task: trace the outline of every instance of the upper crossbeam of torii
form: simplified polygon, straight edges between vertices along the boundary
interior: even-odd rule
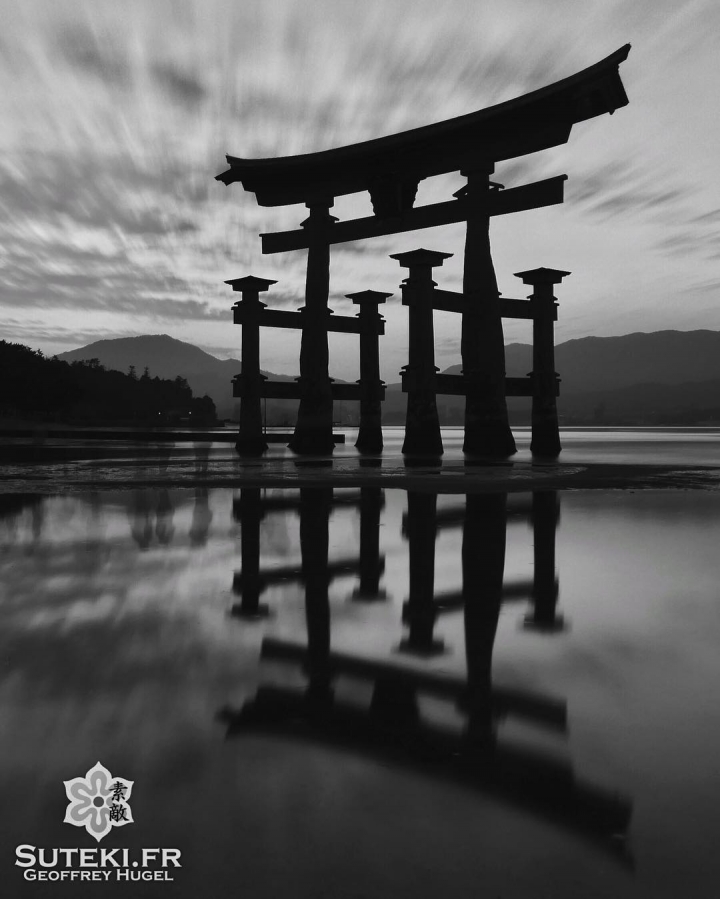
[[[534,369],[526,385],[515,385],[515,395],[532,395],[534,451],[548,455],[559,453],[552,327],[556,315],[551,286],[569,273],[540,268],[518,275],[535,288],[529,304],[500,298],[490,251],[489,226],[491,217],[563,202],[565,174],[505,190],[490,180],[495,163],[567,143],[573,125],[629,104],[619,73],[619,65],[627,58],[631,45],[625,45],[602,61],[556,83],[486,109],[405,132],[334,149],[283,158],[250,160],[227,155],[230,169],[216,177],[227,185],[239,181],[264,207],[304,203],[311,213],[298,230],[261,235],[263,254],[308,249],[305,303],[298,321],[302,328],[299,383],[295,389],[300,401],[296,430],[289,447],[298,453],[327,453],[333,449],[332,420],[333,385],[328,370],[328,330],[332,330],[328,310],[330,245],[465,221],[467,225],[462,293],[435,291],[430,269],[449,255],[416,251],[395,256],[410,272],[403,285],[403,303],[410,307],[409,362],[403,372],[403,388],[409,395],[405,453],[437,455],[442,452],[435,394],[449,391],[466,396],[464,452],[474,455],[506,456],[516,451],[508,420],[502,316],[533,319],[535,340]],[[448,307],[462,313],[462,383],[449,385],[435,376],[431,309]],[[413,207],[419,182],[425,178],[459,170],[467,179],[467,185],[446,202]],[[375,215],[339,223],[329,212],[337,196],[368,190]],[[239,396],[256,410],[251,417],[258,429],[260,395],[272,395],[270,384],[262,385],[253,349],[253,372],[243,370]],[[377,404],[381,382],[376,374],[377,339],[366,342],[366,355],[372,355],[363,386],[361,346],[361,389]],[[235,323],[272,324],[267,316],[244,301],[235,307]],[[382,326],[368,319],[367,333],[382,334]],[[245,443],[262,445],[261,436],[247,433]],[[378,422],[372,444],[383,444]]]
[[[215,178],[227,185],[239,181],[247,191],[255,193],[257,201],[261,206],[278,206],[309,202],[317,198],[334,197],[366,190],[381,197],[390,184],[408,185],[399,198],[400,211],[412,208],[414,200],[413,184],[427,177],[472,168],[478,163],[497,162],[567,143],[573,124],[622,108],[629,102],[619,75],[619,66],[628,56],[631,46],[627,44],[600,62],[551,85],[476,112],[400,133],[334,149],[281,158],[255,159],[227,156],[230,169]]]

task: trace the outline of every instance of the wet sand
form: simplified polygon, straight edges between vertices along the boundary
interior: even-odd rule
[[[294,487],[317,486],[331,479],[335,486],[355,487],[376,486],[421,489],[451,493],[508,492],[542,489],[564,490],[621,489],[720,489],[720,467],[640,464],[595,463],[583,464],[567,462],[466,460],[454,458],[437,460],[406,460],[395,454],[374,458],[347,455],[331,457],[304,458],[278,454],[256,459],[240,459],[229,449],[210,454],[209,448],[201,454],[189,448],[162,455],[144,448],[133,453],[116,451],[114,457],[99,459],[90,457],[57,460],[50,455],[46,461],[7,462],[0,477],[0,493],[61,493],[100,489],[118,490],[160,486],[168,488],[199,487]]]

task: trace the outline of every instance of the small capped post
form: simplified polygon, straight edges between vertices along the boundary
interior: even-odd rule
[[[379,311],[379,305],[385,302],[393,294],[370,290],[345,295],[360,307],[357,317],[360,321],[360,378],[358,382],[360,389],[360,424],[358,436],[355,446],[362,453],[379,453],[383,450],[382,419],[381,409],[385,383],[380,379],[379,358],[379,336],[384,333],[384,320]]]
[[[233,503],[233,517],[240,525],[242,569],[233,576],[232,593],[240,598],[240,602],[233,605],[230,612],[231,616],[251,621],[259,621],[270,615],[268,605],[259,602],[265,587],[265,581],[260,572],[261,549],[260,544],[260,528],[263,515],[261,488],[241,488],[240,498]]]
[[[564,617],[557,609],[559,594],[559,581],[556,569],[556,531],[560,518],[560,505],[557,491],[538,490],[532,494],[532,513],[534,568],[532,594],[532,611],[524,619],[524,628],[545,633],[558,633],[567,629],[568,625]]]
[[[402,283],[402,303],[409,307],[408,363],[401,371],[403,390],[408,396],[405,437],[402,452],[407,455],[425,457],[439,457],[443,452],[436,398],[436,371],[434,353],[433,295],[436,284],[432,278],[432,269],[443,264],[452,254],[424,249],[390,255],[403,267],[408,268],[409,275]]]
[[[241,292],[242,298],[233,305],[233,323],[242,325],[241,373],[233,379],[233,397],[240,397],[240,419],[236,450],[240,455],[253,456],[261,455],[268,447],[263,433],[261,407],[262,385],[266,377],[260,372],[260,349],[259,332],[263,310],[267,305],[259,300],[259,294],[268,290],[277,281],[251,276],[224,281],[235,291]]]
[[[536,269],[514,274],[532,287],[533,291],[529,298],[532,304],[533,318],[533,370],[530,374],[533,380],[531,452],[535,455],[554,458],[561,452],[556,396],[559,392],[559,375],[555,370],[554,347],[554,323],[557,317],[557,303],[553,293],[553,285],[561,283],[570,272],[541,267]]]
[[[407,531],[409,563],[409,596],[403,607],[402,618],[408,629],[408,635],[401,642],[398,648],[401,652],[428,657],[445,652],[443,640],[434,636],[434,629],[438,614],[434,595],[436,539],[437,535],[437,494],[412,491],[407,492]]]

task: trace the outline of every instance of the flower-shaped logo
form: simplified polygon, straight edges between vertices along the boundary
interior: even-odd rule
[[[64,822],[80,827],[84,827],[98,842],[113,828],[133,822],[132,814],[128,801],[131,794],[134,781],[114,777],[99,761],[94,767],[87,771],[85,777],[78,777],[64,782],[67,797],[70,801],[67,807]]]

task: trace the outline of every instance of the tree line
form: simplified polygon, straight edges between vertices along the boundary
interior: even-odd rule
[[[56,421],[76,421],[88,424],[109,422],[114,423],[176,424],[181,422],[206,426],[216,423],[215,405],[209,396],[194,397],[186,379],[178,375],[174,380],[151,377],[147,367],[139,378],[133,365],[127,373],[107,369],[96,359],[68,363],[55,357],[48,358],[42,352],[17,343],[0,341],[0,414],[7,416],[41,418]]]

